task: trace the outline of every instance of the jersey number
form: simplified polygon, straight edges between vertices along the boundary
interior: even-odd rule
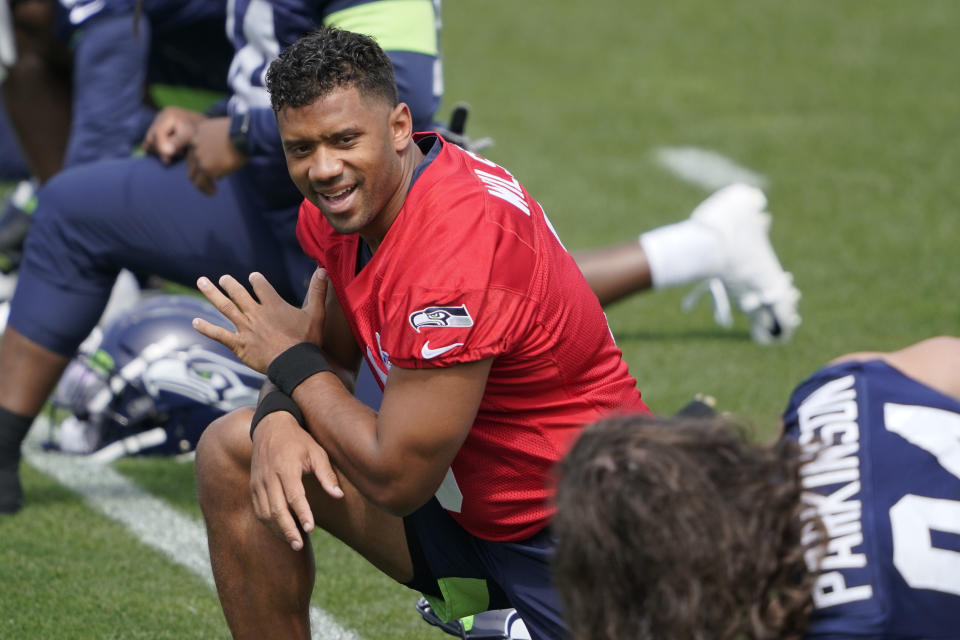
[[[960,535],[960,501],[906,494],[889,511],[894,549],[894,565],[910,587],[930,589],[960,596],[960,553],[932,546],[931,530]],[[888,403],[884,407],[884,420],[886,428],[933,455],[945,470],[960,479],[960,415],[936,408]]]

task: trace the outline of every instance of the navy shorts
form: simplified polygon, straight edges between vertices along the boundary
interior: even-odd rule
[[[424,594],[437,615],[445,622],[488,610],[515,608],[534,638],[559,639],[569,637],[563,619],[559,595],[552,582],[550,562],[556,542],[549,528],[526,540],[518,542],[493,542],[480,539],[465,531],[434,498],[404,519],[405,532],[414,568],[414,579],[405,585]]]

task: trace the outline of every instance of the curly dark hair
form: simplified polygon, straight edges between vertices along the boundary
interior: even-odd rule
[[[573,637],[582,640],[623,638],[703,640],[801,638],[812,608],[811,589],[815,576],[807,570],[801,538],[802,518],[799,447],[784,440],[770,447],[747,442],[741,429],[722,418],[692,419],[638,416],[610,419],[587,428],[560,466],[554,526],[558,539],[554,570]]]
[[[322,27],[304,36],[285,50],[271,64],[266,75],[266,84],[271,97],[271,104],[275,113],[288,106],[296,108],[308,105],[336,89],[353,86],[364,96],[381,96],[394,107],[398,102],[397,88],[390,59],[373,39],[364,35],[331,27]]]

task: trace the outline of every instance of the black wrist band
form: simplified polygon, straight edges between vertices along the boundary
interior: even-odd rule
[[[278,390],[274,390],[267,394],[258,404],[251,423],[250,432],[251,440],[253,437],[253,433],[260,421],[270,414],[279,411],[284,411],[290,413],[304,429],[306,429],[304,417],[299,407],[289,396]]]
[[[268,377],[279,389],[291,397],[295,388],[307,378],[317,373],[333,370],[318,346],[308,342],[302,342],[288,349],[276,357],[269,366],[267,371]]]
[[[234,114],[230,117],[229,132],[229,138],[234,147],[242,154],[249,157],[251,153],[248,137],[248,133],[250,120],[250,111],[240,114]]]

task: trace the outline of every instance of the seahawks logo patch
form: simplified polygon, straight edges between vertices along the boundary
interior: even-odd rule
[[[464,304],[456,307],[436,306],[427,308],[413,312],[409,317],[409,321],[414,330],[419,333],[421,327],[473,327],[473,321]]]

